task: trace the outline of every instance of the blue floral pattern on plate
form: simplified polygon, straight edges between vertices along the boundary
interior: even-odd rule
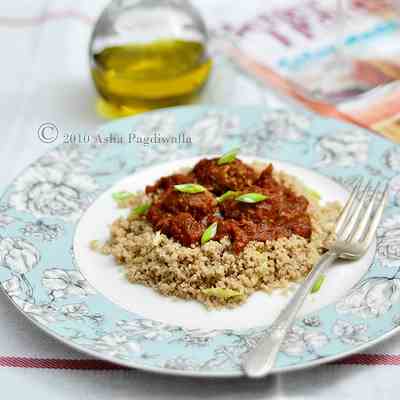
[[[229,108],[207,107],[183,107],[149,113],[138,117],[122,119],[106,125],[99,131],[99,135],[122,135],[127,141],[129,133],[150,138],[155,132],[161,136],[174,136],[183,130],[192,143],[148,144],[121,144],[93,141],[87,145],[62,145],[52,150],[32,164],[10,185],[0,201],[0,281],[3,289],[19,310],[48,333],[79,350],[124,365],[155,371],[200,376],[239,376],[242,357],[269,328],[265,327],[242,330],[215,330],[187,329],[143,318],[118,307],[91,287],[76,267],[72,246],[75,226],[87,207],[107,188],[125,176],[154,163],[202,154],[221,152],[234,146],[240,146],[246,154],[285,161],[295,160],[301,166],[317,170],[345,185],[350,185],[357,175],[369,176],[376,181],[390,181],[390,202],[378,232],[377,254],[366,275],[339,301],[297,321],[287,336],[279,355],[275,371],[300,368],[332,360],[358,350],[396,331],[400,324],[400,148],[360,128],[298,110],[249,107]]]

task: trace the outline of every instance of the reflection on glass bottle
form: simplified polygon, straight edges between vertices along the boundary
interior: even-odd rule
[[[156,108],[184,104],[191,102],[207,80],[211,67],[211,61],[207,53],[207,32],[201,17],[186,0],[114,0],[104,11],[100,17],[93,32],[90,47],[91,72],[96,87],[101,97],[97,105],[98,110],[103,116],[114,117],[133,114]]]

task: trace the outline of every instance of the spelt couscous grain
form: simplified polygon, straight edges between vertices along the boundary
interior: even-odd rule
[[[239,255],[231,252],[231,244],[228,238],[217,241],[212,240],[202,245],[186,247],[161,233],[155,232],[149,222],[142,218],[119,218],[112,224],[109,239],[100,251],[114,257],[117,263],[122,265],[130,282],[142,284],[152,288],[166,296],[173,296],[184,299],[196,300],[211,308],[226,306],[231,307],[241,304],[255,291],[261,290],[269,293],[278,288],[287,288],[289,284],[303,279],[329,245],[334,236],[335,222],[341,207],[338,203],[320,205],[315,195],[295,178],[281,171],[274,173],[274,178],[298,194],[305,196],[309,202],[308,210],[312,223],[312,234],[310,240],[296,235],[267,242],[250,242]],[[136,198],[130,198],[131,205],[139,204],[146,197],[140,192]]]

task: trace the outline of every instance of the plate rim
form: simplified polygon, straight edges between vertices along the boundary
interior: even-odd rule
[[[0,284],[1,291],[19,313],[29,320],[33,325],[37,327],[43,332],[70,348],[79,352],[93,357],[98,360],[109,362],[112,365],[125,367],[128,369],[135,369],[153,373],[171,376],[179,376],[197,378],[240,378],[245,376],[242,371],[234,372],[223,372],[219,373],[215,372],[178,370],[159,367],[152,367],[145,365],[132,362],[126,362],[122,360],[115,361],[115,359],[102,353],[90,350],[83,346],[67,340],[60,335],[50,330],[43,324],[33,318],[22,310]],[[361,350],[363,350],[389,339],[400,331],[400,326],[399,326],[370,341],[353,348],[349,351],[299,364],[278,368],[274,367],[269,374],[272,375],[300,370],[304,370],[321,365],[329,364],[337,360],[345,358]]]
[[[159,374],[167,375],[202,378],[237,378],[245,376],[241,370],[236,372],[217,372],[193,370],[180,370],[142,364],[113,357],[97,351],[89,349],[83,345],[74,342],[51,330],[44,324],[38,321],[24,311],[14,300],[5,289],[0,280],[0,286],[1,290],[16,309],[35,326],[48,335],[67,346],[81,353],[86,354],[97,359],[108,362],[112,365],[119,365],[128,368],[136,369]],[[271,374],[283,373],[311,368],[319,365],[328,364],[340,359],[344,358],[382,342],[392,337],[400,331],[400,326],[394,326],[393,328],[373,339],[361,344],[357,345],[346,351],[317,359],[283,367],[273,368]],[[179,106],[166,108],[152,111],[133,116],[128,116],[104,123],[93,129],[96,134],[119,122],[133,120],[156,113],[180,110],[219,110],[224,111],[241,110],[245,109],[250,110],[260,110],[264,108],[268,111],[268,107],[264,107],[260,105],[192,105],[188,106]],[[380,136],[366,128],[360,127],[345,121],[341,121],[334,118],[324,117],[306,110],[300,109],[292,106],[284,105],[284,109],[291,113],[298,113],[312,116],[316,120],[330,120],[345,126],[358,128],[383,142],[395,144],[386,138]],[[0,196],[0,201],[4,198],[11,188],[16,180],[21,176],[35,163],[43,157],[56,149],[64,146],[64,143],[60,143],[45,150],[37,157],[26,165],[4,186]]]

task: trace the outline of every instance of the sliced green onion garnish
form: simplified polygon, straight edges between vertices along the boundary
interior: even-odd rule
[[[206,188],[198,184],[190,183],[186,184],[182,184],[176,185],[174,186],[175,190],[185,193],[192,193],[190,194],[200,193],[206,191]]]
[[[120,191],[122,192],[116,192],[112,194],[113,199],[114,199],[117,204],[119,208],[125,208],[129,207],[129,200],[132,198],[134,198],[135,194],[130,192],[124,191]]]
[[[224,288],[210,288],[206,289],[202,289],[202,291],[205,295],[209,296],[213,296],[222,299],[227,299],[235,297],[241,297],[244,295],[240,292],[241,291]]]
[[[308,196],[312,198],[318,202],[321,200],[321,195],[316,191],[312,189],[308,188],[306,188],[305,191]]]
[[[201,244],[204,244],[210,240],[214,238],[217,232],[217,227],[218,223],[216,222],[215,222],[209,226],[203,233],[201,239]]]
[[[324,275],[320,275],[315,283],[312,288],[311,291],[312,294],[317,293],[320,289],[325,279],[325,277]]]
[[[229,190],[222,195],[218,197],[217,198],[217,202],[220,203],[224,202],[226,199],[234,197],[239,196],[240,192],[238,192]]]
[[[89,244],[91,250],[95,251],[99,251],[100,247],[101,249],[101,244],[99,240],[91,240]]]
[[[130,192],[125,191],[121,191],[119,192],[115,192],[112,194],[112,198],[116,201],[122,201],[127,199],[133,196],[134,194]]]
[[[129,215],[129,217],[145,215],[148,211],[151,205],[151,203],[144,203],[134,208]]]
[[[241,195],[235,199],[237,201],[247,203],[255,203],[260,202],[268,198],[268,196],[262,194],[256,193],[249,193]]]
[[[234,148],[221,156],[218,160],[217,163],[218,165],[222,165],[233,162],[236,158],[236,157],[240,150],[240,148]]]

